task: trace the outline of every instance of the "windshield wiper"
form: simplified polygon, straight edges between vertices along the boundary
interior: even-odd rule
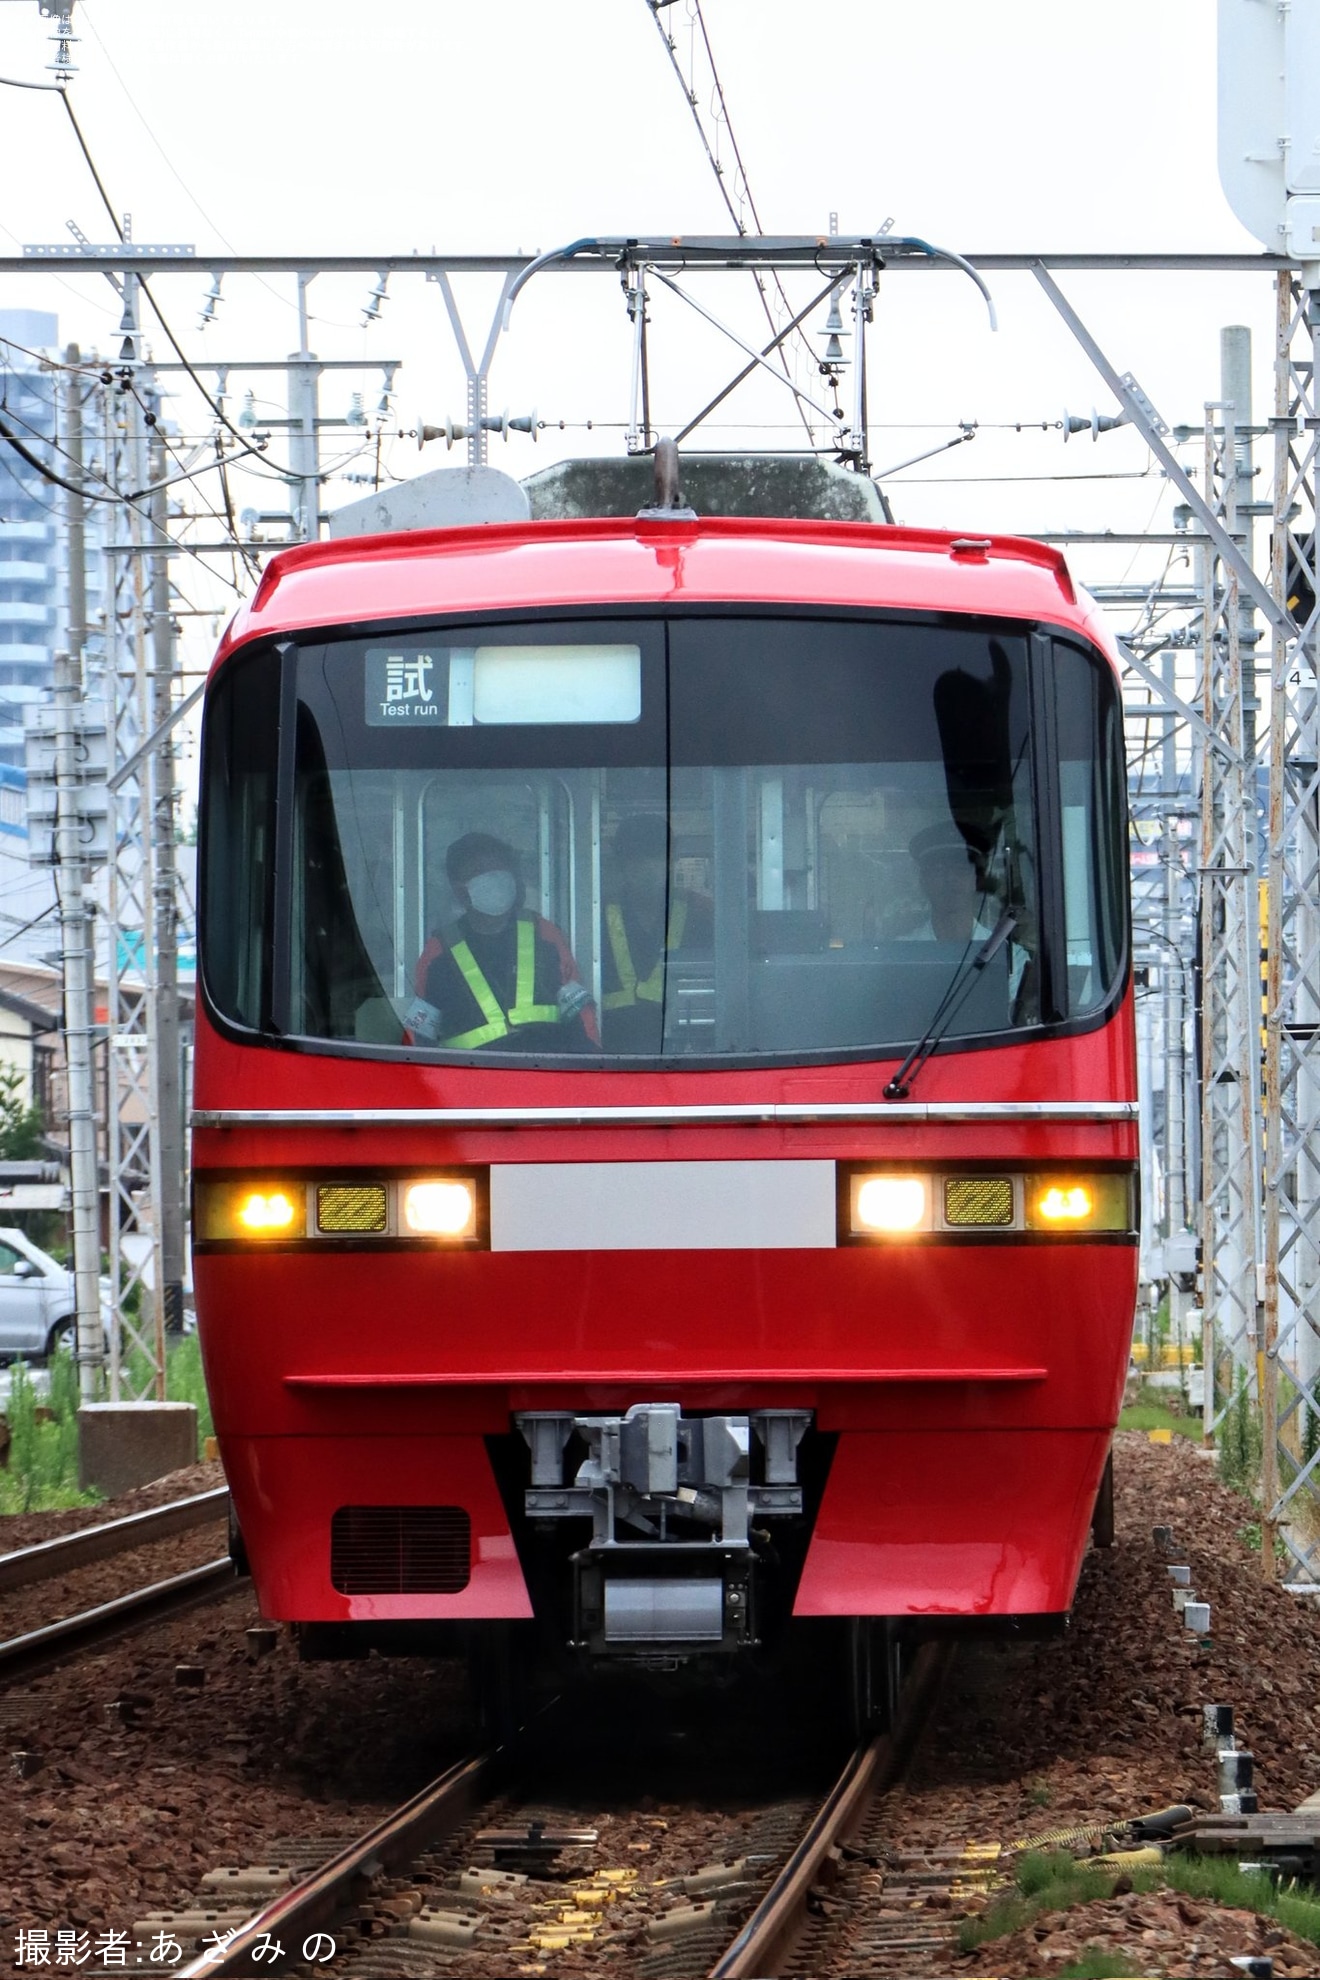
[[[1006,909],[990,933],[975,951],[961,960],[933,1015],[928,1028],[883,1090],[883,1097],[894,1100],[906,1099],[922,1067],[942,1038],[965,1001],[978,975],[1003,949],[1017,926],[1017,915]]]

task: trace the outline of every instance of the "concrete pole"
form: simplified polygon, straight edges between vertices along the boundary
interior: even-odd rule
[[[56,867],[60,919],[73,1223],[77,1350],[81,1400],[97,1401],[105,1356],[99,1297],[100,1258],[94,1101],[91,1061],[91,982],[90,921],[86,903],[80,768],[77,729],[80,696],[78,670],[70,654],[55,655],[56,777],[57,790]]]
[[[158,1185],[153,1233],[163,1332],[182,1331],[185,1230],[184,1193],[185,1175],[177,953],[178,939],[174,749],[172,735],[164,738],[153,754],[150,773],[152,853],[151,872],[156,958],[154,982],[156,996],[153,1121]],[[152,674],[150,707],[153,730],[162,726],[172,714],[175,653],[168,556],[151,557]],[[154,543],[168,544],[168,495],[163,485],[169,462],[160,432],[158,403],[151,402],[157,415],[147,452]]]
[[[57,737],[57,839],[73,1232],[77,1347],[80,1395],[83,1401],[96,1401],[102,1389],[105,1343],[100,1313],[100,1237],[95,1090],[92,1067],[93,978],[92,921],[87,905],[78,800],[79,766],[74,730],[84,689],[82,654],[86,637],[85,500],[80,490],[83,461],[83,432],[79,346],[69,345],[64,380],[64,445],[72,484],[64,499],[69,653],[56,656],[55,671]]]
[[[293,491],[295,504],[294,539],[313,542],[319,539],[320,494],[318,408],[320,371],[314,353],[310,352],[307,289],[310,277],[298,276],[300,349],[288,359],[289,448],[291,467],[298,480]]]

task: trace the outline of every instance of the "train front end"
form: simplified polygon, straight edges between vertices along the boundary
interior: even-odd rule
[[[1039,1621],[1069,1609],[1119,1407],[1135,1297],[1136,1139],[1121,719],[1113,664],[1060,559],[1039,546],[854,525],[646,519],[496,527],[305,547],[277,558],[223,647],[209,684],[203,746],[201,949],[194,1136],[195,1284],[208,1385],[242,1543],[266,1614],[299,1624],[309,1652],[430,1647],[475,1624],[530,1622],[587,1658],[683,1663],[782,1642],[807,1618]]]

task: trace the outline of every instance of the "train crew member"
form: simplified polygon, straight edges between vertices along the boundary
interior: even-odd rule
[[[930,940],[972,948],[990,938],[1003,911],[999,898],[983,890],[965,838],[951,821],[927,827],[913,837],[909,845],[930,910],[928,920],[905,933],[904,940]],[[1017,938],[1018,929],[1008,944],[1008,994],[1021,1022],[1030,1021],[1025,999],[1034,998],[1036,989],[1030,950]],[[1024,919],[1019,915],[1019,931]]]
[[[552,1051],[558,1053],[585,1053],[599,1050],[599,1034],[594,1006],[563,931],[543,917],[524,912],[524,892],[517,855],[507,842],[484,832],[469,832],[449,846],[445,869],[462,914],[452,930],[432,934],[414,971],[416,995],[403,1021],[411,1038],[456,1050]]]
[[[916,865],[919,883],[929,906],[928,918],[906,932],[904,939],[963,944],[974,939],[985,940],[992,932],[999,915],[997,905],[982,889],[966,840],[952,822],[934,824],[917,833],[909,843],[909,851]]]
[[[610,1052],[637,1055],[662,1051],[666,959],[710,955],[713,942],[713,906],[708,897],[670,886],[668,825],[663,818],[646,812],[626,816],[615,832],[611,848],[615,870],[615,888],[605,908],[602,954],[602,1003],[605,1047]]]

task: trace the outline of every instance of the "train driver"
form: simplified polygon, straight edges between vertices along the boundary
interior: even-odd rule
[[[917,869],[918,881],[930,909],[926,920],[906,932],[906,939],[963,944],[974,939],[984,940],[992,933],[999,915],[996,903],[982,888],[966,841],[953,822],[935,824],[917,832],[908,845]]]
[[[456,1050],[494,1049],[583,1054],[600,1050],[595,1009],[564,933],[547,919],[524,911],[524,891],[517,854],[508,843],[486,832],[469,832],[452,843],[446,855],[446,873],[462,914],[453,928],[432,934],[415,967],[415,997],[403,1021],[411,1038]]]
[[[667,821],[652,813],[633,813],[620,822],[612,842],[615,884],[605,908],[602,953],[602,1003],[605,1047],[609,1052],[634,1055],[659,1054],[663,1048],[662,1037],[666,958],[711,955],[713,940],[713,904],[706,896],[670,886],[670,845]]]
[[[929,826],[913,836],[908,847],[917,867],[918,879],[929,906],[928,920],[907,931],[903,939],[935,941],[972,948],[990,938],[999,920],[1003,905],[995,895],[984,890],[964,836],[952,821]],[[1009,1002],[1018,1008],[1031,953],[1015,933],[1007,945]],[[1025,1009],[1018,1013],[1025,1020]]]

